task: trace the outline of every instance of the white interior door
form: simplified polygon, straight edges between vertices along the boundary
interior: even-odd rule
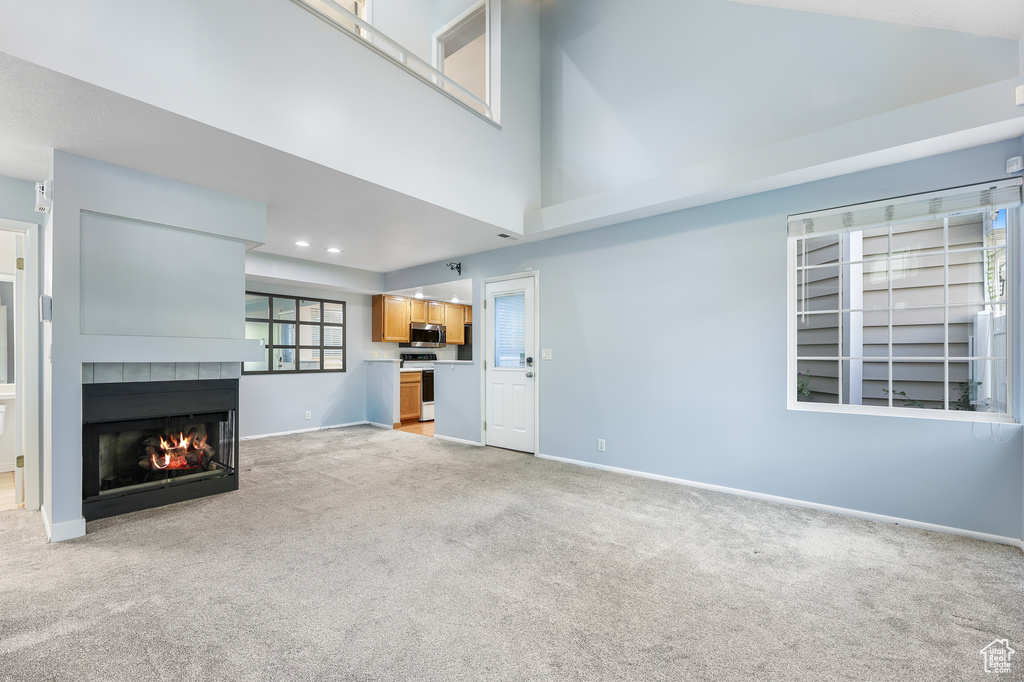
[[[525,452],[535,453],[535,439],[536,373],[535,282],[533,276],[485,283],[486,342],[485,367],[485,444]]]

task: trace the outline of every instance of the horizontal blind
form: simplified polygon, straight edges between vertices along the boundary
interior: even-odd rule
[[[931,219],[937,219],[984,210],[995,210],[1018,207],[1021,203],[1021,178],[903,197],[845,207],[789,216],[788,237],[800,237],[811,234],[819,236],[873,228],[888,225]]]

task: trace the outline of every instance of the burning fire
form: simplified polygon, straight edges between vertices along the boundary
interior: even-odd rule
[[[150,454],[151,469],[187,469],[196,467],[206,448],[207,435],[191,433],[187,435],[180,433],[177,438],[170,434],[167,439],[160,437],[159,447],[162,452]]]

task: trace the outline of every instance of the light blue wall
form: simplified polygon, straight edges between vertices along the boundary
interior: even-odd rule
[[[0,175],[0,218],[39,224],[42,225],[45,221],[46,214],[40,213],[34,210],[35,194],[35,182],[26,180],[16,179]]]
[[[1021,153],[1020,139],[582,233],[463,257],[463,274],[473,277],[477,300],[480,279],[532,268],[540,272],[541,347],[553,350],[553,361],[540,361],[540,451],[545,454],[1014,538],[1022,535],[1022,442],[1020,425],[1001,427],[997,435],[1003,444],[985,438],[988,429],[961,422],[787,411],[786,406],[787,303],[786,218],[790,214],[1001,178],[1006,158]],[[473,365],[476,378],[446,397],[469,425],[480,418],[479,365]],[[441,263],[386,274],[388,290],[443,280]],[[477,440],[469,426],[445,432],[456,437]],[[607,452],[597,453],[595,439],[607,439]]]
[[[366,393],[367,365],[363,359],[370,337],[371,306],[369,296],[319,289],[287,286],[249,281],[246,290],[345,301],[346,305],[346,351],[347,371],[309,374],[243,375],[240,381],[239,412],[240,433],[242,437],[279,433],[362,422],[367,419]],[[305,419],[306,410],[312,412],[310,421]]]
[[[749,150],[1020,75],[1019,41],[715,0],[658,3],[656,13],[640,11],[635,3],[606,0],[565,0],[541,4],[543,205],[554,204],[734,155],[738,165]]]
[[[235,362],[243,360],[246,346],[241,325],[236,338],[211,339],[182,337],[111,336],[82,333],[82,290],[91,284],[82,280],[81,233],[83,211],[119,217],[134,222],[155,224],[203,233],[209,240],[235,239],[241,252],[243,241],[266,241],[266,204],[241,198],[55,150],[51,174],[54,185],[54,204],[48,229],[52,245],[52,262],[45,267],[44,288],[53,294],[53,321],[43,325],[44,356],[51,358],[43,367],[43,509],[55,541],[83,534],[86,528],[82,514],[82,363],[88,362]],[[123,259],[177,258],[188,263],[188,255],[181,246],[195,247],[192,239],[156,254],[149,249],[119,248]],[[244,288],[244,260],[240,252],[237,259],[219,263],[222,277],[234,281],[239,294]],[[146,304],[150,312],[177,298],[176,281],[166,279]],[[216,309],[225,299],[213,297],[206,301],[204,315],[236,316],[240,311],[231,307]],[[122,293],[126,315],[131,315],[130,292]],[[183,268],[179,277],[198,276]]]
[[[481,413],[479,407],[480,383],[480,372],[476,361],[473,365],[435,364],[435,434],[476,443],[482,442],[481,427]],[[477,409],[471,409],[474,404]]]

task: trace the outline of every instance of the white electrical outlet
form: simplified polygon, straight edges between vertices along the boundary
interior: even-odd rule
[[[373,359],[377,359],[378,357],[378,351],[373,351]]]
[[[599,438],[598,440],[597,438],[597,450],[600,452],[605,452],[606,450],[606,444],[605,439],[603,439]]]
[[[311,411],[306,411],[305,414],[305,418],[306,420],[310,420],[311,418]]]

